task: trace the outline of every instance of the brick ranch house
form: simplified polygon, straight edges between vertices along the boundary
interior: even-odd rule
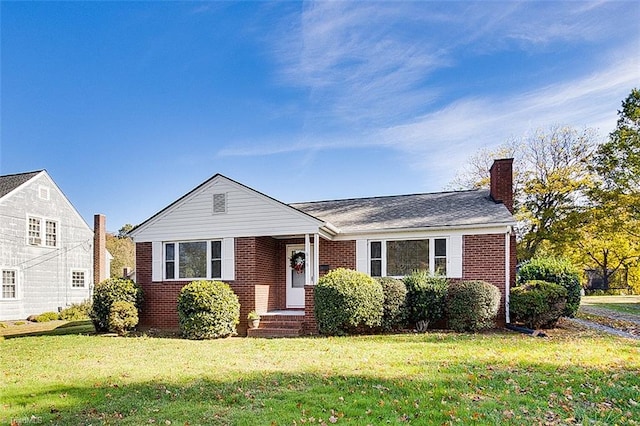
[[[330,270],[341,267],[354,269],[375,276],[403,276],[418,268],[445,275],[451,280],[485,280],[497,286],[502,294],[499,322],[509,322],[508,299],[509,289],[515,282],[515,238],[513,230],[512,158],[494,161],[490,174],[490,189],[378,197],[286,204],[219,174],[212,177],[129,232],[136,244],[136,277],[145,294],[140,323],[144,327],[174,329],[178,328],[177,297],[182,287],[195,279],[221,280],[228,283],[237,295],[241,305],[239,335],[278,336],[317,333],[313,310],[313,289],[317,279]],[[247,330],[247,313],[253,309],[262,315],[261,327],[255,330]]]

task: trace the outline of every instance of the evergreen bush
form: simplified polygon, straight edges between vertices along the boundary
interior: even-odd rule
[[[407,290],[403,281],[389,277],[376,278],[382,288],[384,298],[383,307],[382,328],[388,331],[400,328],[404,325],[406,318],[406,300]]]
[[[413,324],[418,331],[422,332],[426,331],[429,325],[443,318],[445,310],[445,300],[448,286],[448,282],[446,278],[441,276],[432,276],[427,271],[422,270],[415,271],[410,275],[404,278],[404,282],[407,288],[407,302],[408,320]]]
[[[542,257],[532,259],[520,267],[517,276],[517,280],[518,284],[539,280],[558,284],[565,288],[567,292],[567,302],[562,316],[573,318],[579,309],[581,297],[580,271],[567,260],[562,258]]]
[[[72,304],[60,312],[60,319],[69,321],[89,319],[92,307],[91,299],[88,299],[80,303]]]
[[[56,312],[45,312],[35,317],[35,321],[40,323],[41,322],[46,322],[58,320],[60,319],[60,315]]]
[[[131,330],[137,325],[139,320],[137,308],[132,303],[124,301],[116,301],[111,306],[108,321],[109,331],[122,335],[126,334],[130,330]]]
[[[182,335],[187,338],[196,340],[226,337],[237,334],[236,327],[239,323],[240,311],[240,304],[236,295],[228,284],[218,281],[203,281],[194,281],[183,287],[178,297],[178,302],[177,306],[179,319],[179,324]]]
[[[455,331],[469,331],[474,332],[494,327],[501,296],[499,289],[495,286],[484,281],[463,281],[450,284],[447,292],[446,301],[446,310],[449,327]]]
[[[522,323],[527,327],[534,329],[541,328],[550,328],[554,326],[562,315],[565,309],[567,298],[567,292],[565,288],[557,284],[538,280],[536,281],[530,281],[520,286],[515,287],[511,290],[509,308],[512,321]]]
[[[314,311],[320,333],[330,335],[339,335],[361,331],[365,328],[378,327],[382,324],[384,295],[381,284],[373,278],[364,273],[342,268],[338,268],[321,277],[314,289]]]
[[[94,291],[92,308],[90,316],[97,331],[109,331],[109,315],[111,311],[111,307],[114,303],[119,301],[128,302],[134,305],[138,310],[142,306],[143,293],[141,288],[131,280],[118,278],[110,278],[101,282],[95,286]]]

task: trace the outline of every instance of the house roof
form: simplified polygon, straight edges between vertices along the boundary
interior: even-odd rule
[[[29,172],[7,175],[0,176],[0,199],[18,187],[31,179],[37,175],[42,172],[42,170]]]
[[[495,225],[501,224],[510,225],[514,224],[514,218],[504,205],[496,203],[490,198],[487,190],[477,190],[403,195],[298,203],[292,203],[290,206],[331,224],[346,233],[380,230],[419,228]]]

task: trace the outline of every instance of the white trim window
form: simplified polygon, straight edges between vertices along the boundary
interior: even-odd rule
[[[164,243],[164,280],[170,280],[197,279],[222,279],[223,247],[222,240],[210,240],[208,241],[193,241]]]
[[[423,239],[387,240],[369,241],[369,272],[371,276],[376,277],[382,276],[403,277],[410,274],[416,270],[425,270],[436,275],[447,276],[448,245],[448,238],[426,238]]]
[[[76,289],[81,288],[86,288],[86,279],[87,275],[85,270],[72,270],[71,273],[71,287]]]
[[[33,216],[28,216],[27,221],[27,227],[28,243],[29,245],[50,247],[57,247],[58,245],[59,226],[57,221],[42,218]]]
[[[0,299],[4,300],[8,300],[17,299],[18,291],[18,284],[17,271],[14,269],[2,269],[1,273],[2,275],[2,290],[0,294]]]

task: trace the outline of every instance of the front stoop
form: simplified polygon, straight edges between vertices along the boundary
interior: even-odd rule
[[[292,311],[294,312],[280,311],[261,314],[259,328],[255,329],[247,329],[247,337],[262,337],[267,338],[290,337],[299,337],[302,333],[304,322],[304,312]]]

